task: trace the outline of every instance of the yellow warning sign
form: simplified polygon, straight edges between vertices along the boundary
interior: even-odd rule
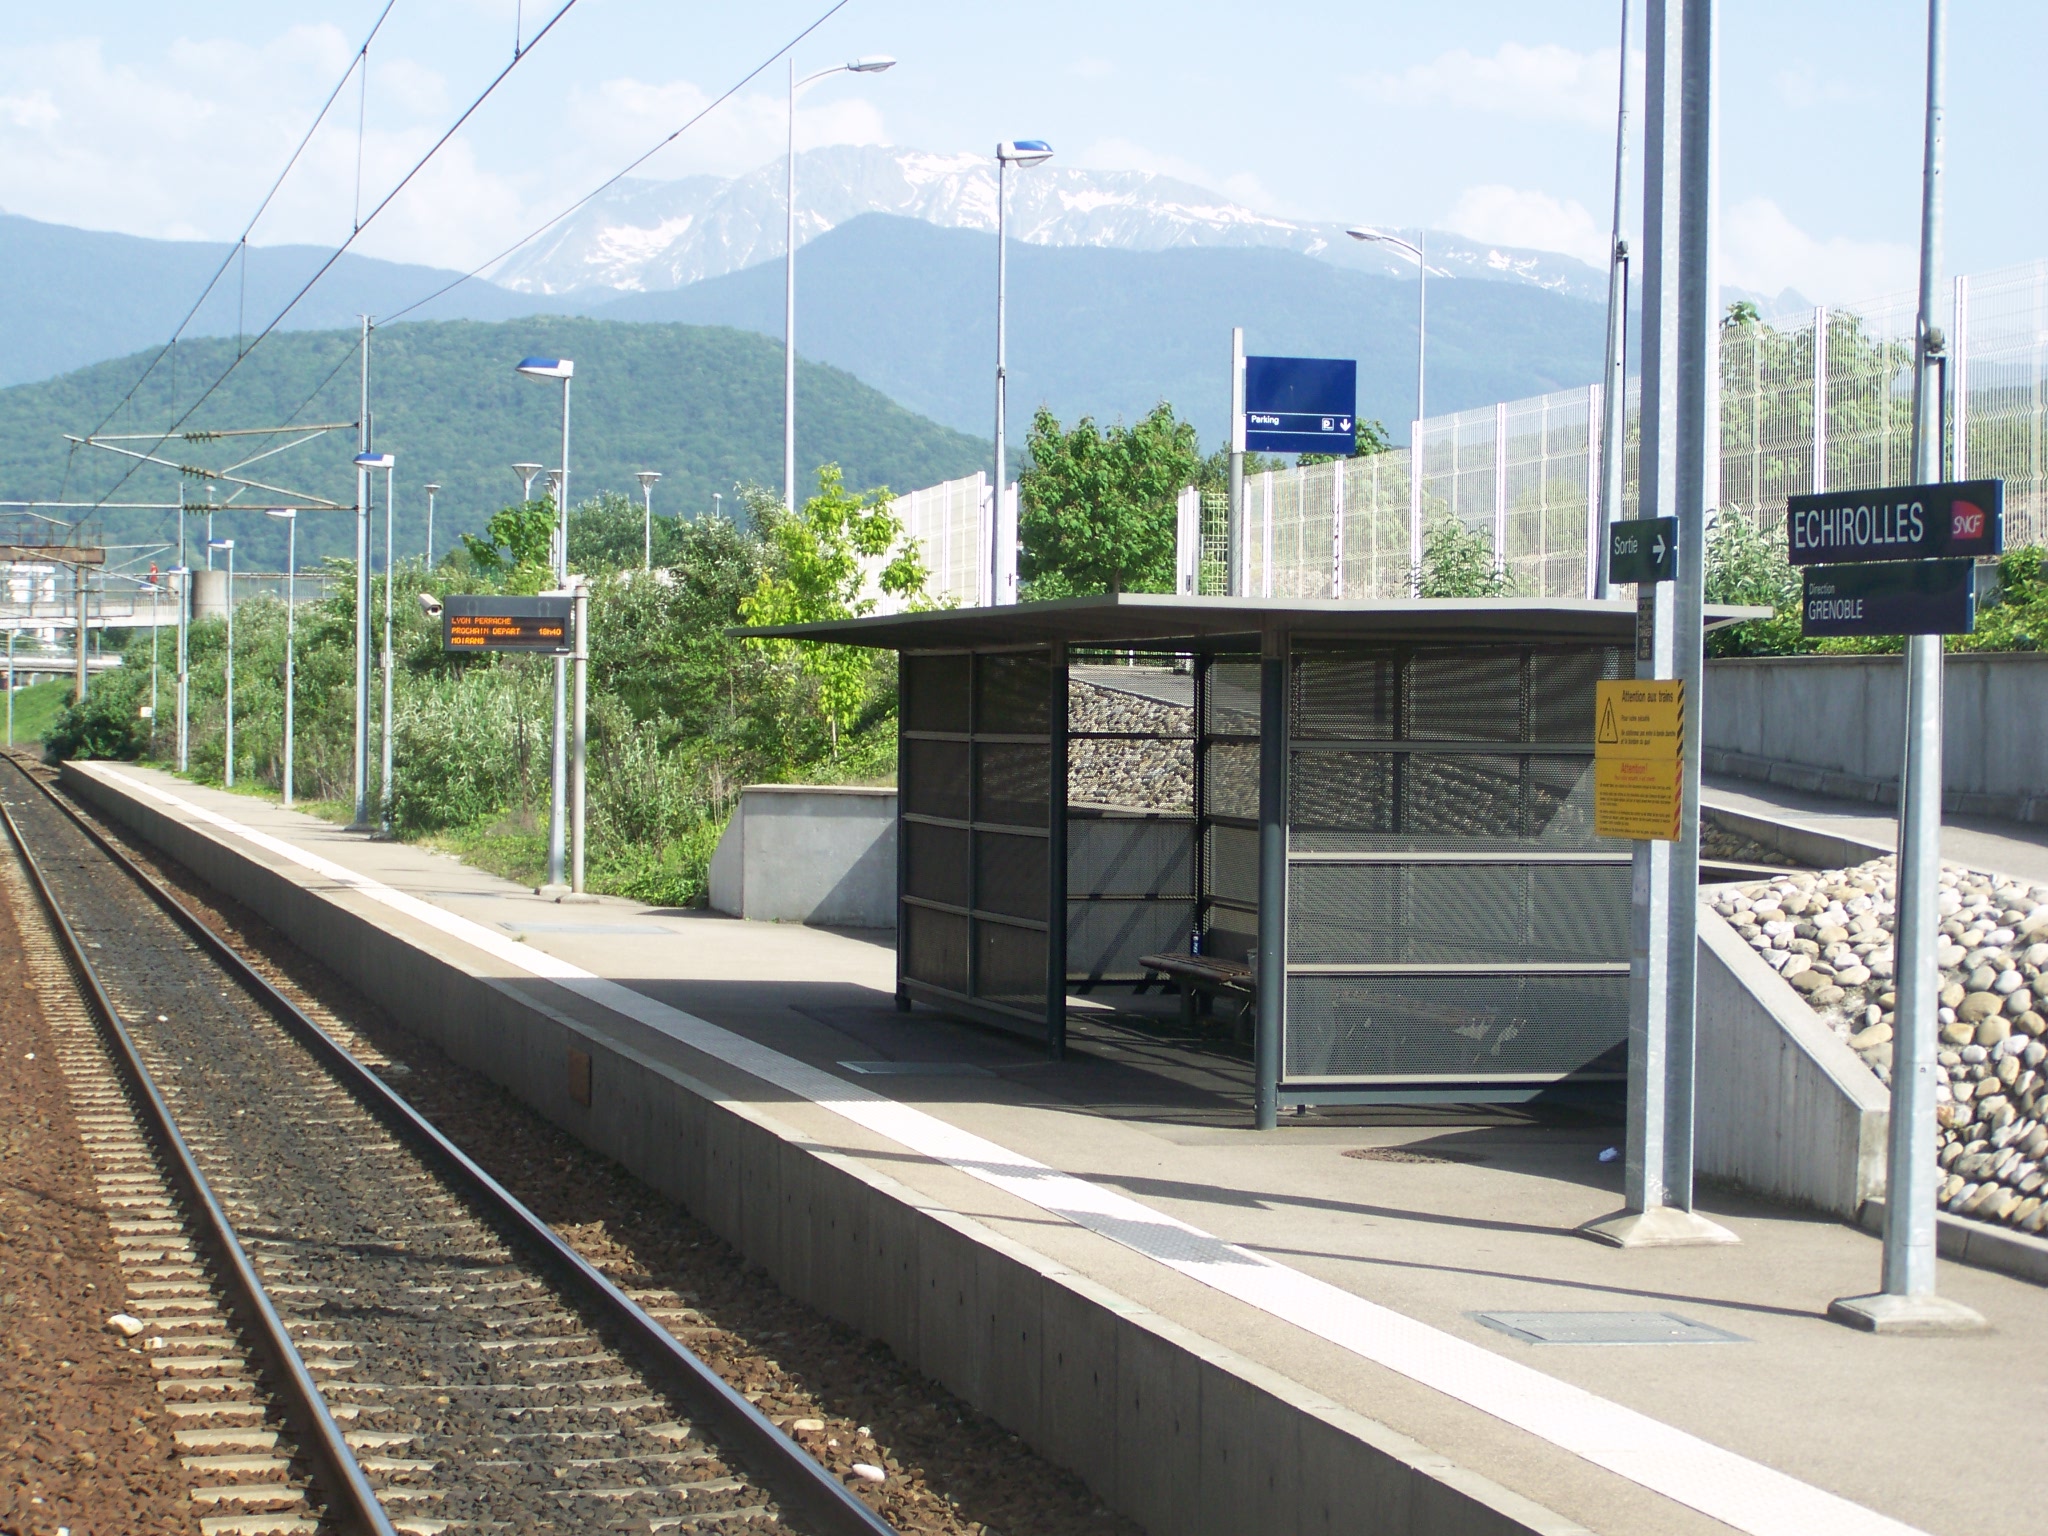
[[[1679,834],[1683,781],[1682,762],[1685,722],[1683,683],[1677,679],[1598,682],[1596,696],[1595,761],[1595,830],[1598,835],[1641,840],[1676,840]]]

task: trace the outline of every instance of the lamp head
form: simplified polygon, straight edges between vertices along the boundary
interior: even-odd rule
[[[364,453],[356,455],[354,462],[360,467],[368,469],[392,469],[395,465],[395,455],[388,453]]]
[[[429,482],[425,484],[424,488],[430,495],[437,493],[442,487],[437,483]]]
[[[897,61],[894,57],[883,55],[869,55],[851,61],[845,65],[846,71],[858,73],[877,73],[893,68]]]
[[[1038,139],[1006,141],[997,146],[996,156],[1001,161],[1021,166],[1037,165],[1051,158],[1054,152],[1049,142]]]
[[[217,539],[209,541],[209,547],[226,550],[232,550],[235,546],[235,540],[230,539]]]
[[[653,471],[641,471],[636,473],[636,478],[644,488],[650,487],[662,477],[661,472]]]
[[[288,521],[294,521],[297,515],[297,508],[267,508],[266,515],[279,520]]]
[[[517,372],[531,377],[569,380],[573,375],[574,367],[573,360],[564,358],[528,357],[517,365]]]

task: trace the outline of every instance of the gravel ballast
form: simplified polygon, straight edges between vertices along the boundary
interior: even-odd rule
[[[1941,979],[1936,1093],[1941,1207],[1953,1214],[2038,1233],[2048,1230],[2048,1037],[2043,995],[2048,967],[2048,887],[1947,866],[1940,873],[1938,951]],[[1722,888],[1710,903],[1888,1086],[1895,1029],[1894,862],[1886,857],[1846,870],[1795,873],[1775,880]]]

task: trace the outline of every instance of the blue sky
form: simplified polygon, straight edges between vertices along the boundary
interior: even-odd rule
[[[835,79],[805,97],[800,142],[874,142],[944,151],[984,148],[1003,136],[1044,135],[1068,163],[1170,172],[1280,215],[1428,226],[1596,257],[1604,245],[1611,180],[1616,0],[1439,0],[1434,4],[1130,4],[1044,0],[1026,9],[946,0],[852,0],[798,50],[804,69],[875,51],[902,60],[889,75]],[[226,238],[237,232],[383,0],[84,2],[62,7],[14,7],[0,64],[0,208],[44,219],[156,236]],[[1912,282],[1925,7],[1907,0],[1723,0],[1723,255],[1727,282],[1838,302]],[[464,265],[493,251],[673,128],[823,12],[830,0],[684,4],[669,0],[584,0],[358,248],[385,257]],[[1952,8],[1949,271],[1975,271],[2048,254],[2048,212],[2040,196],[2039,79],[2048,60],[2048,6],[2037,0],[1978,0]],[[372,60],[363,157],[365,202],[372,201],[510,53],[517,7],[530,25],[559,0],[398,0]],[[348,231],[357,176],[354,87],[255,238],[332,241]],[[780,153],[780,65],[649,166],[646,174],[737,173]]]

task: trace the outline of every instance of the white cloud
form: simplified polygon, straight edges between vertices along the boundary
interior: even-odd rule
[[[1861,241],[1842,236],[1819,238],[1799,228],[1773,200],[1755,197],[1724,209],[1721,238],[1722,282],[1773,296],[1791,287],[1810,299],[1835,304],[1879,297],[1914,285],[1917,269],[1917,252],[1904,242]]]
[[[1527,45],[1509,42],[1487,57],[1457,48],[1394,74],[1378,74],[1354,79],[1351,83],[1373,98],[1391,105],[1450,108],[1598,127],[1612,125],[1615,114],[1619,51],[1611,48],[1580,52],[1556,44]],[[1641,54],[1635,54],[1633,76],[1638,101],[1641,93]]]
[[[1607,264],[1611,230],[1576,200],[1562,200],[1540,191],[1491,184],[1467,188],[1458,198],[1444,221],[1445,227],[1468,238],[1490,244],[1566,253],[1600,267]]]
[[[1280,200],[1253,174],[1246,172],[1219,175],[1211,168],[1118,136],[1095,141],[1074,154],[1061,154],[1060,163],[1077,168],[1110,171],[1134,171],[1158,175],[1222,194],[1229,199],[1257,211],[1283,217],[1300,216],[1277,206]]]
[[[1084,56],[1076,59],[1069,67],[1069,73],[1078,78],[1096,80],[1109,78],[1114,72],[1114,68],[1109,61],[1098,57]]]
[[[594,181],[655,144],[704,110],[710,96],[690,81],[649,82],[627,77],[607,80],[593,90],[576,92],[569,103],[572,155],[558,170]],[[789,109],[783,94],[745,93],[726,102],[681,139],[636,171],[640,176],[738,175],[786,154]],[[885,145],[891,143],[879,102],[823,83],[797,99],[796,138],[799,152],[834,145]]]

